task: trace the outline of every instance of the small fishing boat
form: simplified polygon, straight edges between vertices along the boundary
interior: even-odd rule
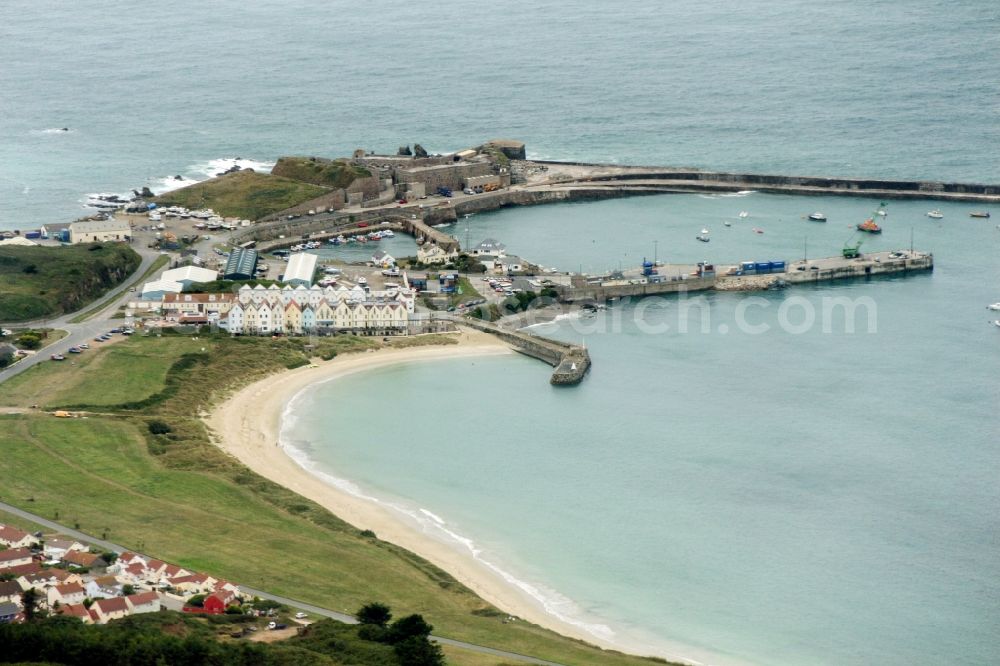
[[[994,303],[987,306],[988,309],[994,311],[1000,311],[1000,302],[996,303]]]
[[[809,215],[808,214],[808,219],[812,221],[816,221],[823,222],[827,221],[827,217],[823,213],[819,212],[815,212]]]
[[[764,232],[764,230],[760,228],[756,227],[755,227],[751,230],[755,233],[759,234],[763,234]]]
[[[701,231],[702,236],[703,235],[707,235],[709,234],[709,230],[707,228],[703,228]]]
[[[857,224],[856,228],[860,231],[873,234],[880,234],[882,231],[881,227],[874,221],[877,216],[886,216],[885,205],[883,202],[872,216],[861,223]]]
[[[724,226],[729,227],[731,227],[732,226],[730,222],[728,221],[724,221]]]
[[[993,320],[992,324],[1000,328],[1000,320]]]
[[[943,219],[943,214],[940,210],[936,209],[926,213],[927,217],[934,219]]]
[[[698,240],[702,242],[709,242],[710,238],[705,234],[700,234],[695,238]]]
[[[749,215],[748,211],[739,211],[738,217],[743,218],[747,218]]]
[[[970,217],[977,218],[981,218],[988,219],[992,215],[987,211],[973,211],[969,213]]]

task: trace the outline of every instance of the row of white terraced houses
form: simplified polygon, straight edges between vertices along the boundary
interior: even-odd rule
[[[398,334],[406,331],[409,315],[414,312],[415,294],[403,275],[402,284],[377,292],[365,287],[312,287],[244,286],[235,294],[168,294],[163,299],[162,308],[166,315],[177,315],[184,321],[204,320],[217,322],[220,327],[237,334],[270,334],[277,333],[300,334],[314,331],[333,330],[369,334]]]

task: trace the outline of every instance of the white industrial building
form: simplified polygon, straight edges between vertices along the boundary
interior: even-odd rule
[[[183,285],[175,281],[161,279],[154,281],[148,282],[144,284],[141,295],[141,300],[146,301],[160,301],[168,294],[177,294],[183,291]]]
[[[283,276],[283,283],[295,286],[312,287],[318,259],[318,255],[304,252],[300,252],[292,255],[289,260]]]
[[[165,271],[161,275],[161,280],[181,283],[183,287],[187,288],[194,283],[203,283],[212,282],[218,279],[218,273],[213,270],[190,265]]]
[[[111,219],[74,222],[69,225],[70,243],[128,241],[132,234],[130,223],[112,218]]]

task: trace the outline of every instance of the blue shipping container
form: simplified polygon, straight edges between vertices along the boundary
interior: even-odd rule
[[[771,268],[772,272],[785,272],[786,268],[784,261],[775,261],[771,263]]]
[[[755,270],[759,273],[769,273],[771,270],[771,262],[759,262],[755,264]]]
[[[755,262],[742,262],[740,269],[744,272],[753,272],[755,269]]]

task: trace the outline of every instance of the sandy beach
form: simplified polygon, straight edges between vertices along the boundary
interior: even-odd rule
[[[516,353],[489,334],[472,331],[457,334],[459,345],[390,349],[342,356],[328,362],[284,372],[243,388],[220,404],[205,419],[218,445],[257,473],[316,502],[355,527],[374,531],[379,537],[416,553],[448,572],[481,597],[506,612],[563,634],[597,644],[604,643],[595,636],[546,612],[539,602],[460,550],[428,536],[383,505],[356,497],[325,482],[307,471],[287,455],[278,443],[283,410],[294,396],[310,385],[393,364],[410,361]]]

